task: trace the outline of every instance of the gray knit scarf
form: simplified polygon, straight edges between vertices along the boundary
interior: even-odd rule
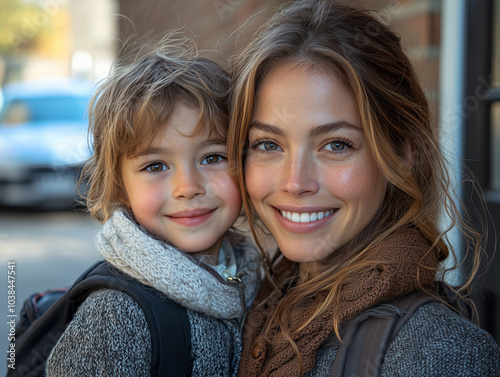
[[[115,267],[144,284],[152,287],[160,291],[186,308],[221,319],[239,318],[244,314],[246,309],[242,304],[240,289],[237,284],[231,284],[220,276],[212,268],[169,244],[156,239],[134,221],[125,211],[120,209],[114,212],[112,216],[104,225],[102,230],[97,237],[97,247],[106,260]],[[248,240],[233,245],[237,261],[238,273],[242,271],[247,273],[240,279],[244,286],[244,295],[246,301],[248,307],[256,294],[260,281],[260,266],[258,253],[253,243]]]

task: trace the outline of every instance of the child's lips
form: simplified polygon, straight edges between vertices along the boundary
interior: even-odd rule
[[[193,209],[181,211],[179,211],[165,216],[170,219],[176,223],[180,225],[187,226],[195,226],[200,225],[207,221],[212,215],[215,212],[216,208],[212,209],[213,208],[201,208],[197,209]]]
[[[177,218],[188,217],[195,217],[204,215],[215,210],[214,208],[199,208],[197,209],[192,209],[180,211],[166,215],[169,217]]]

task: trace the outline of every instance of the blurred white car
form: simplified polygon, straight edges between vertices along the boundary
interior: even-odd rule
[[[87,139],[88,119],[87,114],[92,88],[91,83],[67,79],[54,79],[10,84],[3,87],[1,99],[3,98],[0,113],[0,205],[5,206],[43,208],[62,208],[72,206],[79,196],[77,184],[83,163],[90,155]]]

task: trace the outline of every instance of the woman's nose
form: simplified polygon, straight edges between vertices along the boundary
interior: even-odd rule
[[[197,196],[203,196],[206,192],[201,175],[196,169],[192,168],[181,168],[174,172],[172,179],[174,184],[173,190],[173,194],[174,198],[178,199],[182,198],[191,199]]]
[[[311,195],[317,193],[319,189],[319,181],[316,168],[312,158],[303,154],[298,154],[292,156],[282,170],[282,174],[283,190],[292,195],[298,196],[299,195]]]

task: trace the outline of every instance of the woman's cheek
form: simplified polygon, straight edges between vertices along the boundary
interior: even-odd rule
[[[325,175],[328,181],[327,185],[330,189],[330,191],[335,193],[339,197],[345,199],[354,199],[358,198],[362,199],[366,196],[376,195],[379,187],[380,187],[380,174],[377,167],[373,165],[368,161],[364,163],[357,163],[347,167],[336,169]],[[373,197],[374,201],[377,198]]]
[[[266,167],[259,167],[251,163],[246,165],[245,170],[245,184],[247,191],[249,195],[252,200],[259,199],[263,198],[265,192],[270,182],[269,171]]]

